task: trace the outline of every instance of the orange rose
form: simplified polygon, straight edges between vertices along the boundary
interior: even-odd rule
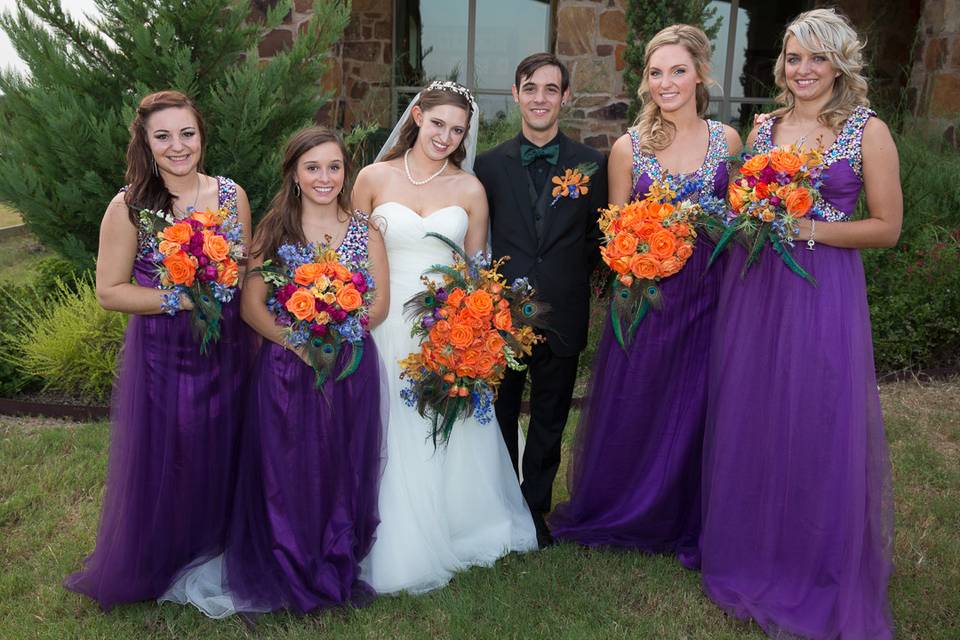
[[[158,235],[161,239],[176,243],[180,245],[184,244],[190,241],[193,233],[192,227],[186,222],[179,222],[168,227]]]
[[[451,331],[451,326],[449,322],[445,320],[437,321],[434,327],[438,334],[442,336],[447,334]]]
[[[630,262],[630,268],[634,276],[641,279],[652,279],[656,277],[659,272],[659,261],[655,258],[646,254],[638,254]]]
[[[222,285],[231,287],[236,285],[238,281],[238,266],[236,262],[230,259],[227,259],[219,272],[217,281]]]
[[[509,308],[499,310],[494,316],[493,321],[494,326],[499,330],[506,331],[510,331],[512,328],[512,317]]]
[[[809,211],[813,204],[813,200],[808,190],[801,188],[793,190],[788,196],[785,201],[787,212],[796,218],[804,217]]]
[[[345,282],[351,281],[351,274],[349,270],[343,265],[338,262],[333,262],[332,267],[336,278]]]
[[[472,367],[476,366],[479,360],[480,356],[480,352],[474,349],[467,349],[463,354],[462,360],[462,364]]]
[[[336,295],[337,302],[344,311],[349,312],[359,308],[363,302],[361,294],[352,283],[340,289]]]
[[[791,192],[797,188],[790,184],[779,187],[776,191],[776,195],[782,200],[786,200],[789,196]]]
[[[661,275],[664,277],[672,275],[678,272],[684,264],[674,256],[670,256],[661,262],[660,267]]]
[[[770,165],[776,171],[785,173],[791,176],[795,175],[802,165],[802,160],[798,155],[787,151],[779,150],[774,150],[769,153]]]
[[[747,191],[735,183],[731,183],[728,188],[728,197],[731,207],[734,211],[740,211],[742,208],[748,197]]]
[[[479,376],[486,377],[491,373],[496,364],[496,360],[491,354],[481,354],[476,365],[476,370]]]
[[[620,256],[628,256],[634,254],[636,251],[638,242],[636,237],[629,233],[622,233],[617,235],[614,240],[614,244]]]
[[[317,263],[308,263],[297,267],[294,273],[294,281],[303,286],[308,286],[315,283],[324,276],[324,270],[322,265]]]
[[[162,240],[159,244],[159,249],[161,253],[165,256],[173,255],[180,252],[181,248],[179,244],[170,241]]]
[[[455,288],[454,290],[449,292],[447,298],[446,303],[452,307],[457,308],[466,295],[464,291],[459,288]]]
[[[497,332],[490,332],[486,337],[484,347],[487,352],[496,357],[497,355],[501,354],[502,350],[506,343],[502,337]]]
[[[630,274],[620,275],[619,280],[624,286],[628,287],[632,286],[634,281],[634,277]]]
[[[756,155],[746,161],[740,169],[740,173],[744,175],[748,175],[757,176],[768,164],[768,157],[765,155]]]
[[[474,292],[465,298],[465,306],[472,314],[478,318],[485,318],[493,311],[493,300],[489,293],[481,289]]]
[[[309,320],[313,319],[316,313],[315,300],[314,296],[304,289],[297,289],[286,302],[285,307],[298,320]]]
[[[678,246],[676,252],[676,257],[683,261],[687,260],[692,254],[693,250],[692,244],[685,242],[681,242]]]
[[[620,257],[610,262],[609,267],[615,272],[622,275],[628,273],[630,270],[630,259],[624,257]]]
[[[215,262],[220,262],[226,259],[229,253],[230,246],[226,238],[212,232],[204,231],[204,238],[203,251],[205,255]]]
[[[457,348],[465,348],[469,346],[473,340],[474,336],[473,330],[467,326],[456,324],[451,327],[450,334],[450,343]]]
[[[650,253],[655,257],[662,260],[674,254],[676,247],[676,238],[669,230],[662,229],[651,236],[649,241],[650,245]]]
[[[763,222],[771,222],[775,219],[775,215],[773,211],[768,208],[760,212],[760,217]]]
[[[692,228],[688,224],[684,223],[679,223],[672,225],[669,229],[676,237],[680,238],[684,238],[691,235]]]
[[[170,282],[176,285],[183,285],[189,287],[193,285],[195,280],[197,264],[196,259],[181,251],[181,252],[168,256],[162,261],[168,271]]]
[[[637,237],[642,240],[649,240],[650,237],[658,231],[662,229],[661,225],[651,222],[643,223],[636,232]]]
[[[205,227],[211,227],[219,223],[216,215],[208,211],[196,211],[190,216],[195,220],[201,223]]]

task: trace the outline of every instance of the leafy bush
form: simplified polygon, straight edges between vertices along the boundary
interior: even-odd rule
[[[86,275],[68,280],[56,279],[53,291],[46,299],[31,299],[13,298],[9,321],[13,331],[5,330],[0,339],[12,346],[11,353],[3,357],[7,362],[17,367],[26,375],[40,378],[43,388],[86,400],[101,401],[109,397],[127,318],[125,314],[104,310],[98,303],[92,276]]]
[[[908,124],[904,133],[896,136],[901,164],[901,178],[904,197],[904,223],[900,241],[895,248],[862,251],[866,273],[877,369],[882,373],[904,370],[927,370],[957,367],[960,363],[960,192],[956,189],[960,180],[960,159],[954,150],[941,148],[939,144]]]
[[[341,36],[349,18],[349,2],[322,0],[314,4],[314,15],[289,47],[262,64],[256,50],[263,36],[281,22],[292,6],[290,0],[267,3],[236,2],[232,0],[121,0],[97,3],[100,15],[91,28],[65,14],[58,1],[22,0],[13,12],[0,15],[0,24],[30,71],[24,78],[11,70],[0,71],[0,199],[18,209],[32,232],[46,245],[82,268],[89,268],[98,243],[98,222],[107,203],[122,185],[129,124],[141,97],[156,90],[177,88],[195,99],[208,124],[206,170],[234,178],[247,190],[254,213],[261,212],[276,189],[282,140],[295,130],[310,123],[326,99],[318,84],[329,64],[326,54]],[[252,5],[274,5],[261,20],[252,19]]]
[[[0,397],[11,397],[18,393],[38,386],[39,379],[27,373],[17,364],[16,357],[20,340],[18,334],[19,326],[17,312],[21,307],[36,306],[41,299],[34,287],[29,286],[0,283]]]

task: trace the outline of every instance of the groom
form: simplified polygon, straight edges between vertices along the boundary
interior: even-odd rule
[[[544,342],[535,346],[524,371],[507,370],[494,408],[513,464],[518,469],[518,419],[526,375],[530,374],[530,422],[522,463],[522,490],[536,525],[539,545],[544,548],[553,542],[544,518],[551,508],[552,487],[560,463],[561,439],[571,403],[580,352],[586,345],[590,295],[588,281],[599,256],[598,208],[608,205],[604,155],[572,140],[559,131],[559,112],[570,96],[568,70],[555,55],[540,52],[524,59],[517,67],[512,92],[521,114],[521,132],[514,138],[477,157],[474,171],[485,187],[489,204],[493,257],[510,256],[502,271],[508,282],[526,276],[537,291],[538,298],[550,305]],[[585,195],[575,185],[556,198],[552,178],[564,175],[565,170],[593,164]]]

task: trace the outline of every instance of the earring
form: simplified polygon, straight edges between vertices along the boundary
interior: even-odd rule
[[[151,158],[152,164],[152,171],[154,176],[159,176],[159,172],[157,163],[156,162],[155,158]]]
[[[295,182],[294,184],[295,188],[294,190],[295,194],[295,197],[299,198],[300,197],[302,192],[299,183]]]

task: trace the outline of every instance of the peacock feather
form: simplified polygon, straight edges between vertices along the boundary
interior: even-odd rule
[[[221,304],[211,294],[203,290],[198,284],[193,286],[192,297],[194,308],[191,314],[191,326],[194,339],[199,340],[201,353],[205,354],[209,342],[219,340],[220,334],[220,322],[222,314]]]

